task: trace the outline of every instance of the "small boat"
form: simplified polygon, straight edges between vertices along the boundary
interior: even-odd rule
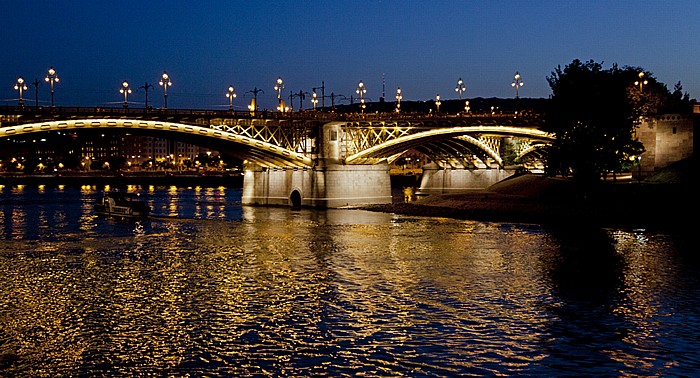
[[[102,197],[97,200],[94,207],[96,212],[101,215],[111,216],[121,218],[140,218],[148,216],[150,212],[150,207],[143,201],[139,199],[139,195],[136,193],[118,192],[105,192]]]

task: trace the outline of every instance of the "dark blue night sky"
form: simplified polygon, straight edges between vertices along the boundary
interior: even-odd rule
[[[700,96],[700,0],[645,1],[186,1],[3,0],[0,11],[2,54],[0,58],[0,105],[15,105],[19,94],[12,88],[19,75],[30,81],[44,78],[50,65],[56,69],[61,80],[56,89],[56,106],[118,106],[123,99],[117,90],[124,79],[135,89],[147,83],[155,86],[148,96],[153,106],[162,106],[163,96],[157,80],[166,69],[174,84],[169,88],[168,105],[173,108],[227,108],[226,90],[231,83],[237,89],[236,109],[243,109],[251,100],[253,87],[265,90],[259,97],[260,107],[273,109],[277,101],[273,87],[278,76],[284,78],[284,96],[301,91],[308,92],[325,82],[326,94],[352,95],[361,79],[369,90],[365,96],[375,101],[381,97],[384,84],[387,101],[393,101],[396,87],[401,87],[405,100],[429,100],[440,94],[443,99],[457,98],[456,83],[461,76],[467,87],[464,97],[513,97],[512,77],[519,70],[525,83],[520,92],[520,97],[548,97],[551,93],[545,78],[559,65],[564,66],[574,59],[602,61],[606,68],[614,64],[644,67],[671,89],[679,80],[692,99]],[[39,86],[40,104],[50,103],[48,84]],[[129,97],[134,106],[143,106],[144,93],[141,89]],[[28,104],[34,104],[33,89],[23,95]]]

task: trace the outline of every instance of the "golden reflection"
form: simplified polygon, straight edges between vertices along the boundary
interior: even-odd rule
[[[168,197],[167,208],[167,212],[168,216],[175,217],[179,216],[178,206],[179,200],[179,194],[177,186],[169,186],[167,193]]]
[[[65,190],[65,185],[61,184],[57,186],[58,191],[60,192],[64,192]]]
[[[46,186],[44,185],[38,185],[38,192],[41,193],[45,193]]]
[[[617,361],[630,368],[641,369],[646,369],[657,365],[657,359],[650,356],[645,359],[640,359],[634,351],[647,350],[654,347],[659,339],[666,336],[658,334],[658,318],[671,315],[658,298],[662,297],[666,286],[673,281],[673,277],[669,277],[666,272],[672,272],[677,269],[672,266],[674,261],[657,253],[659,240],[651,243],[650,236],[643,230],[614,230],[609,233],[615,242],[614,246],[624,261],[623,282],[620,292],[621,297],[612,311],[616,315],[620,316],[631,326],[627,327],[623,340],[628,346],[633,347],[632,351],[614,350],[607,350],[613,360]]]

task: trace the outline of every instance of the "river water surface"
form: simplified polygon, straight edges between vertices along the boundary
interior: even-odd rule
[[[695,376],[700,370],[700,260],[689,235],[636,230],[482,222],[394,215],[356,210],[299,210],[240,206],[241,190],[236,188],[137,188],[153,208],[153,217],[139,221],[119,221],[96,216],[91,206],[101,191],[94,187],[0,187],[0,377],[105,376],[413,376],[507,375]]]

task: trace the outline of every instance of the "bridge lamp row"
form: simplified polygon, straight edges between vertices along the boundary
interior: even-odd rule
[[[45,81],[50,83],[51,91],[51,106],[54,107],[54,83],[60,81],[53,67],[49,67],[48,74]],[[22,107],[24,106],[23,96],[23,92],[29,89],[24,78],[20,76],[17,80],[16,84],[12,87],[19,92],[19,106]],[[37,80],[33,83],[38,89],[39,81]]]

